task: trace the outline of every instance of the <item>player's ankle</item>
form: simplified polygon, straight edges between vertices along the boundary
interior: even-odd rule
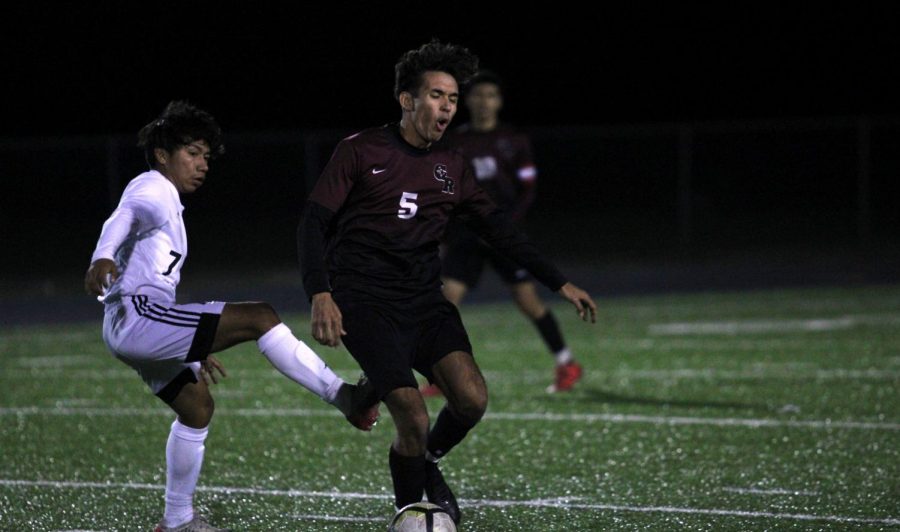
[[[353,393],[354,385],[345,382],[340,387],[333,401],[329,402],[334,406],[344,415],[349,415],[352,413],[353,401]]]

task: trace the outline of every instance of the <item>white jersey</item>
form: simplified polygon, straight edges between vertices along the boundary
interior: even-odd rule
[[[152,170],[135,177],[127,186],[123,193],[117,208],[105,223],[91,262],[101,258],[114,260],[119,273],[118,279],[107,289],[102,300],[107,304],[119,302],[125,295],[145,295],[154,300],[166,303],[174,303],[181,269],[187,255],[187,238],[181,214],[184,208],[174,185],[159,172]]]

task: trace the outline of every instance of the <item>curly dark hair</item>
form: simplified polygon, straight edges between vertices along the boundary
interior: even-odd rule
[[[138,133],[138,147],[143,148],[147,163],[151,168],[155,166],[154,150],[159,147],[170,153],[197,140],[205,140],[210,148],[210,158],[214,158],[224,153],[224,147],[221,128],[211,114],[194,106],[186,101],[171,101],[159,117],[146,125]]]
[[[399,95],[403,92],[415,93],[422,84],[423,74],[428,71],[435,71],[444,72],[453,76],[461,87],[467,84],[469,80],[478,70],[478,57],[471,53],[468,49],[458,45],[441,43],[438,39],[433,39],[428,43],[416,49],[405,52],[395,65],[395,79],[394,96],[399,100]]]

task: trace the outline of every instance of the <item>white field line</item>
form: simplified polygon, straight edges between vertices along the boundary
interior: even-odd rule
[[[891,517],[879,518],[805,514],[795,514],[768,512],[659,506],[640,506],[568,502],[572,499],[560,498],[519,500],[459,499],[461,506],[474,507],[498,507],[502,508],[519,506],[537,508],[561,508],[606,511],[649,513],[666,513],[729,516],[783,520],[818,521],[849,523],[900,525],[900,518]],[[372,499],[388,501],[393,497],[387,494],[374,494],[347,492],[329,492],[294,490],[270,490],[254,488],[224,487],[218,486],[207,487],[199,486],[196,491],[225,494],[297,497],[334,499]],[[73,482],[55,481],[35,481],[0,479],[0,486],[21,487],[40,487],[60,489],[135,489],[164,490],[164,485],[129,483]]]
[[[900,379],[900,370],[864,369],[817,369],[807,368],[799,369],[781,366],[777,368],[759,368],[739,370],[723,370],[707,368],[698,369],[626,370],[616,370],[605,375],[616,378],[674,379],[722,379],[735,380],[770,379],[775,378],[781,380],[867,380]]]
[[[681,322],[653,324],[648,327],[648,333],[652,335],[672,335],[735,334],[753,334],[779,332],[820,332],[838,330],[844,330],[864,325],[894,325],[900,323],[900,317],[889,315],[858,315],[856,316],[844,316],[837,318],[782,320],[742,320],[698,322]]]
[[[89,365],[97,359],[92,355],[47,355],[49,356],[27,357],[19,357],[18,364],[24,367],[43,370],[77,366]]]
[[[289,516],[296,519],[305,520],[327,521],[332,522],[348,522],[352,523],[365,522],[383,522],[387,520],[383,517],[354,517],[334,516],[307,514],[293,514]]]
[[[741,494],[762,495],[783,495],[806,496],[817,496],[821,494],[813,491],[798,490],[794,490],[778,488],[765,489],[753,488],[723,487],[722,491]]]
[[[774,427],[806,428],[815,429],[847,429],[900,431],[900,423],[817,420],[791,420],[756,418],[712,418],[675,416],[669,417],[626,414],[579,414],[488,412],[484,417],[489,420],[523,421],[574,422],[641,423],[672,426],[703,425],[755,428]],[[10,407],[0,408],[0,416],[54,415],[59,416],[146,416],[150,415],[173,416],[171,411],[158,408],[95,408],[35,407]],[[290,409],[264,409],[260,408],[248,409],[224,409],[217,409],[217,414],[221,416],[254,417],[332,417],[340,415],[336,410]]]

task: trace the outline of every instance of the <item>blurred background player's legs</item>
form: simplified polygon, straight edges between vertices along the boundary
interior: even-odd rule
[[[538,295],[534,283],[530,281],[524,281],[511,285],[511,291],[514,299],[519,308],[532,322],[538,330],[542,338],[554,357],[556,366],[554,383],[546,389],[551,393],[570,390],[582,375],[582,366],[575,361],[570,350],[566,345],[557,321],[550,309],[546,307]]]
[[[553,314],[538,296],[535,284],[529,280],[510,283],[511,292],[518,307],[533,323],[555,359],[555,374],[554,381],[546,390],[551,393],[570,390],[581,377],[583,371],[581,366],[574,358],[570,350],[565,343],[559,326]],[[459,280],[451,278],[443,278],[443,295],[458,307],[469,289],[467,284]],[[430,384],[421,389],[424,396],[435,396],[441,393],[437,386]],[[507,278],[501,268],[497,268],[502,277]]]

